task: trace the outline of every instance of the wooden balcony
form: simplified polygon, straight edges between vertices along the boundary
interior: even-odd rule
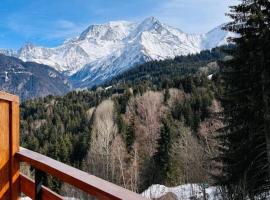
[[[19,147],[19,98],[16,96],[2,92],[0,92],[0,200],[19,199],[21,194],[22,193],[32,199],[45,200],[59,200],[65,198],[43,186],[42,185],[42,175],[49,174],[64,182],[84,191],[90,195],[94,196],[98,199],[105,200],[113,199],[114,200],[141,200],[145,199],[140,195],[82,171],[50,158],[40,154],[21,147]],[[24,175],[20,171],[20,162],[25,162],[35,169],[35,180],[32,180]]]

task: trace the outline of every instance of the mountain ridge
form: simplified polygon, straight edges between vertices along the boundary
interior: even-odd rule
[[[67,40],[60,46],[49,48],[27,44],[20,48],[17,52],[9,50],[0,50],[1,53],[17,57],[24,61],[31,61],[51,66],[58,71],[69,76],[74,88],[85,88],[102,83],[108,79],[132,67],[145,62],[155,60],[163,60],[173,58],[177,56],[200,53],[200,51],[222,45],[227,44],[227,38],[232,36],[232,34],[221,29],[221,25],[205,34],[188,34],[178,29],[163,23],[154,17],[149,17],[140,22],[114,21],[103,24],[95,24],[88,27],[78,36]]]
[[[32,62],[24,62],[20,59],[9,56],[6,56],[0,53],[0,90],[12,93],[21,96],[19,97],[23,100],[39,97],[43,97],[49,95],[62,95],[66,93],[70,90],[70,85],[68,79],[62,74],[49,66]]]

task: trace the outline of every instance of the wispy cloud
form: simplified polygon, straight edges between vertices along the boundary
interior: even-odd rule
[[[157,6],[154,13],[158,13],[158,17],[162,20],[172,25],[176,26],[189,32],[205,32],[209,30],[209,28],[213,28],[229,19],[225,17],[225,13],[229,11],[228,6],[236,4],[239,1],[235,0],[167,0]]]
[[[39,40],[58,39],[64,39],[76,36],[81,33],[83,29],[88,25],[86,24],[80,23],[76,23],[72,21],[64,19],[60,19],[55,21],[49,21],[42,23],[38,26],[35,24],[20,23],[20,20],[17,20],[15,16],[11,16],[7,22],[6,27],[11,30],[24,35],[27,38],[39,38]]]
[[[63,29],[73,29],[77,27],[77,26],[74,22],[67,20],[59,19],[61,20],[56,21],[56,25]]]
[[[68,20],[61,19],[56,21],[55,21],[51,26],[53,30],[47,31],[44,35],[47,39],[51,39],[58,38],[65,39],[67,38],[76,36],[82,32],[83,30],[88,24],[78,23],[73,22]]]

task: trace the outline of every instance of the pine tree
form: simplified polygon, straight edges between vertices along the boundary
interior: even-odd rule
[[[260,195],[270,190],[269,176],[270,172],[269,168],[270,154],[270,114],[269,109],[270,87],[269,83],[270,77],[270,4],[269,0],[242,0],[241,4],[231,7],[231,13],[228,15],[234,20],[225,27],[229,31],[237,33],[237,37],[232,40],[236,43],[236,47],[230,51],[233,58],[223,63],[222,72],[222,79],[224,83],[225,92],[222,98],[222,104],[224,108],[223,116],[227,125],[222,131],[220,139],[223,146],[220,157],[223,163],[223,176],[220,176],[219,183],[226,185],[233,199],[246,199],[248,196],[251,200],[256,196]]]
[[[128,124],[126,136],[126,142],[127,150],[130,152],[132,150],[132,146],[134,142],[135,138],[135,133],[134,126],[135,128],[134,119],[132,116],[130,123]]]
[[[164,184],[166,183],[167,175],[167,173],[169,173],[170,156],[170,152],[173,140],[175,137],[175,129],[173,123],[172,117],[170,115],[163,119],[160,133],[160,137],[158,141],[158,148],[156,154],[154,155],[154,159],[155,165],[157,168],[157,172],[155,173],[156,177],[154,181],[155,183]]]
[[[166,87],[164,95],[164,102],[167,103],[170,97],[170,93],[168,87]]]

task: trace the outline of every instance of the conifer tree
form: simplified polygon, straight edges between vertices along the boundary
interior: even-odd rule
[[[231,12],[229,15],[234,21],[226,25],[225,29],[233,32],[238,35],[233,40],[236,45],[234,49],[230,50],[232,58],[224,63],[222,67],[222,78],[225,92],[222,98],[222,102],[224,109],[223,115],[227,126],[222,131],[220,139],[223,146],[220,157],[223,163],[223,176],[220,176],[219,183],[224,184],[228,189],[233,199],[245,199],[248,197],[252,200],[255,196],[259,196],[270,190],[269,176],[270,172],[269,168],[270,154],[270,114],[269,110],[270,78],[270,14],[270,4],[269,0],[242,0],[241,4],[231,7]]]
[[[165,184],[167,179],[167,173],[169,173],[170,153],[173,140],[175,137],[175,129],[173,125],[173,121],[171,116],[170,115],[166,118],[162,120],[162,125],[160,133],[160,137],[158,141],[158,148],[156,154],[154,155],[154,159],[155,165],[158,168],[156,174],[155,182],[161,184]]]

